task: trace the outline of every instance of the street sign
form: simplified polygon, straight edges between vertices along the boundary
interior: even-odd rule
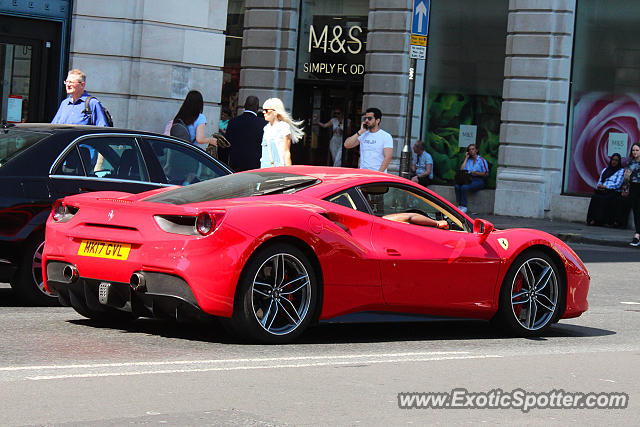
[[[428,36],[429,14],[430,0],[414,0],[413,5],[412,26],[411,33],[415,35]]]
[[[426,59],[426,46],[422,46],[410,45],[410,58],[413,59]]]
[[[410,45],[421,46],[427,47],[427,37],[425,36],[421,36],[413,35],[412,33],[410,41]]]

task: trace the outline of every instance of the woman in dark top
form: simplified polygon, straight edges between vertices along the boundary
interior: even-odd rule
[[[633,143],[630,154],[630,160],[624,173],[623,195],[628,193],[633,211],[635,229],[635,233],[630,245],[636,247],[640,246],[640,143]]]
[[[217,139],[213,137],[209,137],[205,136],[205,130],[206,118],[203,113],[204,104],[202,94],[198,91],[192,90],[187,95],[173,121],[174,125],[180,121],[187,127],[191,141],[190,142],[204,149],[210,144],[217,145]]]
[[[620,153],[615,153],[611,156],[609,166],[602,171],[589,205],[587,216],[587,221],[588,225],[607,225],[614,226],[618,225],[623,221],[616,215],[620,201],[620,193],[623,181],[624,170],[622,167],[622,161]]]

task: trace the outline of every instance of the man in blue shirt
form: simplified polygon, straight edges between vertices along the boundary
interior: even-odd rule
[[[102,108],[97,99],[93,98],[89,101],[89,107],[91,111],[91,116],[84,112],[85,108],[85,102],[89,94],[84,90],[86,82],[86,76],[81,70],[75,69],[70,70],[64,83],[68,97],[62,101],[56,114],[51,123],[58,124],[72,124],[85,125],[108,126],[107,121]]]
[[[415,176],[411,177],[413,181],[425,186],[429,185],[433,179],[433,161],[431,155],[425,151],[425,147],[423,141],[417,140],[413,146],[412,161],[411,169]]]

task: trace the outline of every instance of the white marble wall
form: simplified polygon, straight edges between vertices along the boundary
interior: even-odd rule
[[[566,204],[561,197],[567,122],[574,25],[576,0],[510,0],[503,94],[502,117],[497,185],[494,210],[498,214],[540,218],[547,217],[574,219],[575,215],[566,217]],[[553,212],[555,204],[558,212]]]
[[[112,114],[115,126],[158,132],[162,132],[166,124],[176,113],[187,92],[193,89],[202,92],[205,102],[204,112],[208,119],[207,132],[211,133],[217,130],[220,108],[225,37],[227,0],[192,0],[181,2],[170,0],[112,0],[108,3],[89,0],[75,0],[71,30],[70,68],[81,68],[87,75],[87,91],[99,98]]]

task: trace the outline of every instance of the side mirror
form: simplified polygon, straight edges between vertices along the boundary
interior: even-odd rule
[[[481,243],[483,243],[494,229],[494,227],[492,223],[486,220],[478,218],[474,220],[473,227],[473,232],[479,235]]]

